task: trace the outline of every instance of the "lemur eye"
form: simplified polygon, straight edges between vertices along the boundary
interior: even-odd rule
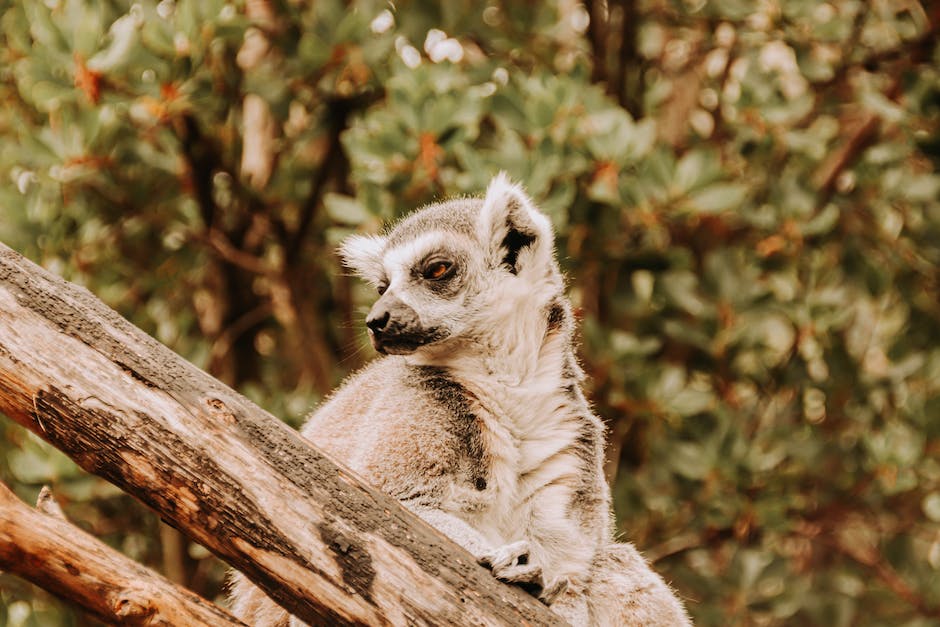
[[[448,261],[439,260],[437,261],[433,261],[426,266],[422,274],[423,277],[428,280],[441,280],[447,278],[453,273],[454,265]]]
[[[384,294],[387,290],[388,286],[385,282],[381,283],[377,286],[377,291],[380,296]]]

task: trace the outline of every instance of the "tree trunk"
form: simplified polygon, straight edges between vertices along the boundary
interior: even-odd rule
[[[523,591],[496,581],[469,554],[406,511],[395,500],[368,486],[310,446],[287,426],[141,332],[85,290],[51,275],[0,243],[0,411],[40,435],[87,470],[104,477],[156,510],[163,519],[237,568],[292,613],[308,622],[338,624],[557,624],[561,620]]]

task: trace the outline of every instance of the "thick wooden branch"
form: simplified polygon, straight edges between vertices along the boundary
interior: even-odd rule
[[[0,410],[53,444],[87,470],[104,477],[155,509],[164,519],[238,569],[295,615],[313,624],[558,624],[559,618],[521,590],[499,583],[465,552],[382,493],[368,487],[307,444],[290,428],[141,332],[85,290],[51,275],[0,243]]]
[[[210,625],[244,625],[222,609],[137,563],[66,521],[56,503],[47,496],[41,499],[43,511],[31,508],[17,498],[4,484],[0,483],[0,569],[16,574],[82,607],[107,623],[180,627]]]

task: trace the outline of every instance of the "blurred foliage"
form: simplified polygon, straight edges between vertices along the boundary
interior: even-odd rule
[[[610,467],[620,528],[677,588],[700,625],[940,625],[940,213],[940,53],[935,42],[940,9],[911,0],[761,0],[612,0],[577,3],[317,1],[234,3],[217,0],[0,2],[0,240],[95,293],[147,332],[295,425],[323,393],[369,356],[359,323],[372,294],[341,272],[331,250],[344,235],[380,225],[426,202],[456,194],[477,194],[500,168],[522,183],[552,217],[583,331],[582,354],[593,402],[611,427]],[[164,528],[144,509],[6,420],[0,423],[0,476],[28,500],[50,483],[73,520],[109,543],[211,597],[218,596],[222,566]],[[0,575],[0,625],[76,625],[88,620],[18,580]]]

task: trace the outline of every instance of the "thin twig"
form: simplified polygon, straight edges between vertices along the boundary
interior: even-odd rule
[[[205,243],[223,260],[237,267],[256,274],[267,276],[273,274],[273,269],[261,258],[238,248],[229,240],[228,236],[212,226],[204,236],[198,238]]]
[[[924,597],[908,584],[878,550],[873,548],[869,551],[849,545],[837,538],[829,537],[824,537],[823,541],[829,546],[861,565],[871,570],[893,593],[913,607],[923,616],[940,618],[940,608],[932,607],[928,604]]]
[[[266,301],[240,316],[231,324],[220,333],[213,343],[210,352],[210,363],[220,359],[230,351],[236,340],[251,328],[265,320],[271,313],[273,308],[271,303]]]

